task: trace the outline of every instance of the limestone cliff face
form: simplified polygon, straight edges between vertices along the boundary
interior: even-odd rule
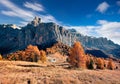
[[[63,28],[63,27],[51,22],[52,23],[42,23],[40,18],[36,17],[35,18],[35,19],[29,23],[29,24],[24,27],[23,27],[20,29],[14,28],[10,25],[0,25],[0,53],[3,54],[9,53],[12,52],[23,49],[25,49],[29,44],[36,45],[41,49],[43,49],[49,47],[58,42],[62,42],[62,43],[70,46],[77,40],[81,42],[83,46],[86,50],[89,48],[94,49],[98,49],[103,51],[108,54],[112,54],[117,57],[120,57],[118,50],[119,52],[120,50],[120,46],[116,44],[115,44],[110,40],[105,39],[107,38],[98,38],[86,36],[84,36],[78,33],[73,29],[71,30],[67,30]]]
[[[35,19],[28,24],[28,25],[24,27],[19,30],[20,29],[13,29],[12,27],[8,27],[8,26],[4,28],[4,25],[1,25],[0,28],[0,39],[2,42],[0,44],[0,53],[7,53],[26,48],[29,44],[36,45],[40,48],[44,48],[49,47],[55,43],[60,42],[64,43],[65,44],[69,45],[73,44],[75,37],[75,35],[73,35],[67,30],[66,30],[62,27],[54,23],[41,23],[41,19],[36,17],[35,18]]]
[[[41,47],[41,48],[48,47],[52,45],[57,42],[61,42],[65,44],[69,45],[73,44],[74,38],[75,40],[75,35],[73,35],[67,30],[66,30],[62,27],[61,27],[58,25],[54,23],[39,23],[39,25],[35,26],[31,24],[29,24],[25,27],[20,30],[20,33],[18,38],[19,38],[23,39],[19,42],[23,42],[19,44],[24,44],[20,46],[26,45],[24,46],[26,46],[30,44],[37,45]],[[22,37],[21,35],[22,33]]]

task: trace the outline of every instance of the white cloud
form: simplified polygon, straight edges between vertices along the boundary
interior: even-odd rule
[[[97,23],[103,25],[103,24],[107,24],[109,22],[105,20],[98,20]]]
[[[44,9],[42,5],[37,3],[32,3],[26,2],[24,5],[25,7],[30,8],[35,11],[44,11]]]
[[[24,20],[19,22],[22,23],[19,25],[25,25],[27,21],[28,22],[33,20],[32,19],[36,16],[39,16],[42,20],[44,22],[54,22],[58,24],[62,23],[58,21],[52,16],[53,15],[47,14],[42,15],[44,14],[38,14],[38,13],[34,11],[33,13],[33,11],[31,12],[30,10],[26,10],[19,7],[13,3],[8,0],[0,0],[0,4],[6,7],[8,9],[6,10],[1,10],[0,12],[5,15],[12,17],[18,17]],[[34,7],[34,10],[39,10],[40,11],[41,10],[42,13],[44,11],[42,5],[35,3],[33,4],[36,5],[36,7],[35,6],[30,7],[33,8]],[[27,4],[27,6],[30,5],[28,6],[32,5],[30,2],[29,4]],[[40,7],[42,8],[40,10],[40,8],[38,9],[36,8]],[[25,2],[27,3],[29,2]]]
[[[1,13],[8,16],[18,16],[18,14],[12,11],[6,11],[2,10]]]
[[[2,10],[1,13],[8,16],[13,16],[21,18],[25,20],[31,20],[29,19],[34,17],[34,14],[31,12],[27,10],[24,10],[18,7],[14,4],[8,0],[1,0],[0,3],[1,4],[5,6],[7,8],[8,8],[9,11]]]
[[[96,38],[97,37],[96,33],[97,35],[96,31],[98,27],[99,29],[99,26],[93,26],[89,25],[87,26],[64,26],[65,28],[70,29],[75,29],[80,33],[84,35],[95,36],[96,34]]]
[[[103,13],[111,6],[106,2],[101,2],[103,3],[99,4],[96,10],[99,12]]]
[[[56,20],[52,15],[48,14],[46,15],[38,15],[42,18],[42,22],[54,22],[60,25],[61,23],[61,22]]]
[[[98,32],[101,36],[106,37],[109,39],[113,40],[114,42],[120,44],[120,22],[108,22],[108,23],[101,25],[101,27],[97,30],[97,34]]]

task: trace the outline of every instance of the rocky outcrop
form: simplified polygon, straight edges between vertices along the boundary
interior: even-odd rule
[[[20,46],[20,47],[24,45],[26,46],[30,44],[35,45],[39,46],[38,47],[43,49],[44,48],[49,47],[55,43],[59,42],[59,41],[65,44],[70,45],[74,42],[74,38],[75,36],[70,33],[70,32],[66,30],[62,27],[54,23],[39,23],[39,25],[37,26],[35,26],[31,24],[29,24],[25,27],[20,30],[20,33],[18,38],[20,38],[20,41],[19,41],[21,45]]]
[[[5,27],[2,25],[0,25],[0,39],[2,42],[0,44],[0,53],[4,54],[7,53],[13,52],[17,50],[25,49],[29,44],[36,45],[41,49],[41,48],[44,49],[47,47],[49,47],[56,43],[60,41],[61,42],[70,46],[72,44],[73,44],[75,36],[72,34],[67,30],[66,30],[62,27],[56,24],[51,22],[52,23],[41,23],[41,19],[36,17],[35,18],[35,19],[28,24],[28,25],[24,27],[19,30],[20,29],[13,29],[13,28],[9,26]]]
[[[85,49],[89,48],[94,49],[98,49],[106,52],[107,53],[112,54],[117,57],[120,57],[118,54],[120,52],[117,52],[117,56],[115,50],[116,50],[120,49],[120,46],[116,44],[115,44],[110,40],[105,39],[107,38],[98,38],[86,36],[84,36],[76,32],[77,31],[73,29],[71,30],[67,30],[64,28],[63,27],[51,22],[52,23],[43,23],[41,22],[41,18],[35,17],[35,19],[29,23],[29,24],[24,27],[20,28],[22,29],[13,28],[12,26],[6,25],[8,26],[2,25],[0,25],[0,52],[1,54],[5,54],[19,50],[25,49],[29,44],[35,45],[39,47],[39,49],[44,49],[53,45],[58,42],[62,42],[64,44],[71,46],[76,40],[80,41]],[[113,51],[114,49],[114,53]]]
[[[34,20],[29,23],[30,24],[36,27],[37,26],[41,23],[41,18],[37,17],[36,17],[33,19]]]

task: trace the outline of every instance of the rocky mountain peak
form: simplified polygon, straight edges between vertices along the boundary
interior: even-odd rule
[[[41,18],[40,18],[36,16],[33,20],[34,21],[31,21],[30,25],[31,24],[36,27],[37,26],[41,23]]]

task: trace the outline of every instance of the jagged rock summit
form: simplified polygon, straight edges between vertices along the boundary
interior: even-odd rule
[[[41,23],[41,18],[40,18],[36,16],[33,20],[34,21],[29,22],[31,23],[28,23],[36,27],[37,26]]]
[[[29,23],[24,27],[23,27],[20,29],[15,29],[10,26],[8,26],[0,25],[0,52],[1,54],[5,54],[13,52],[19,50],[25,49],[29,44],[35,45],[39,47],[39,49],[44,49],[48,47],[50,47],[54,44],[58,42],[60,42],[67,45],[71,46],[76,40],[80,41],[85,49],[86,51],[89,47],[91,49],[95,49],[103,51],[108,54],[111,54],[115,56],[116,57],[120,57],[119,50],[120,52],[120,46],[116,44],[115,44],[110,40],[105,39],[107,38],[95,38],[88,36],[84,36],[79,33],[73,29],[74,30],[68,30],[52,22],[46,23],[41,22],[41,18],[37,17],[35,17],[34,20]]]

